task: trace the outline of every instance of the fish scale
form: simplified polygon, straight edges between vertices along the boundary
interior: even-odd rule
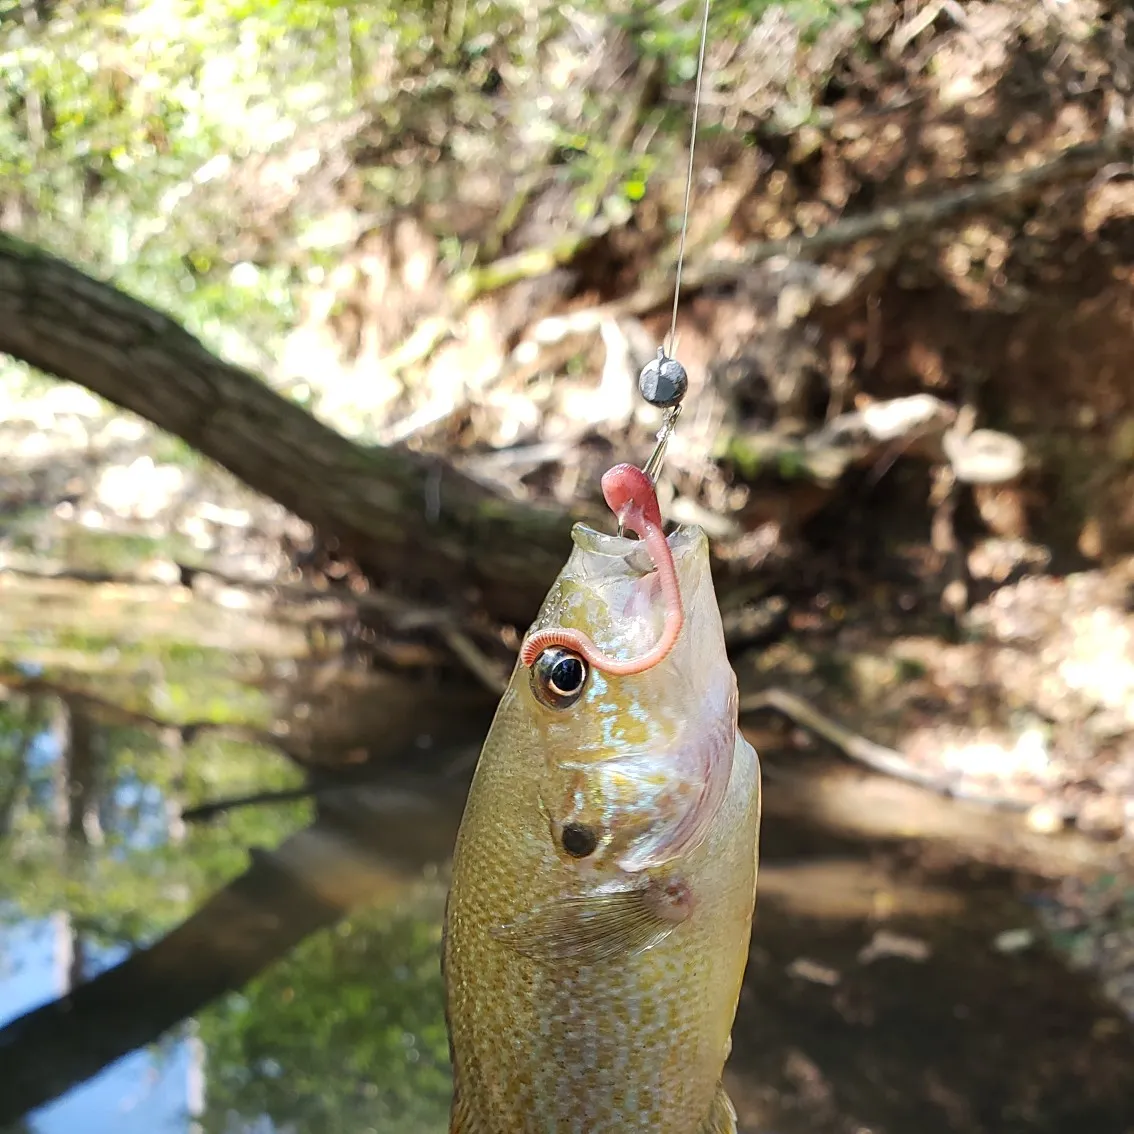
[[[457,839],[443,950],[447,1011],[454,1071],[452,1134],[718,1134],[735,1130],[734,1114],[720,1083],[747,957],[755,899],[760,813],[760,776],[757,755],[736,728],[736,679],[729,666],[703,531],[685,526],[668,537],[685,611],[685,624],[669,655],[643,673],[602,679],[569,710],[549,710],[531,692],[528,669],[518,664],[483,747]],[[650,791],[646,824],[651,851],[640,870],[622,870],[615,858],[579,863],[556,844],[552,831],[576,805],[571,777],[590,776],[587,797],[603,805],[603,764],[629,757],[643,759],[662,782],[704,764],[723,790],[698,796],[716,801],[711,814],[667,814]],[[628,561],[638,543],[575,527],[574,548],[533,629],[571,625],[631,656],[655,639],[657,619],[643,619],[634,633],[617,621],[645,579]],[[671,921],[653,897],[674,881],[689,895],[689,910]],[[607,730],[603,720],[631,717],[645,713],[649,729]],[[606,802],[604,814],[617,824],[626,799]],[[674,831],[673,855],[651,853]]]

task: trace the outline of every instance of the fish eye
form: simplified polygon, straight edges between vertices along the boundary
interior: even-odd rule
[[[588,676],[588,668],[585,662],[578,654],[559,646],[550,646],[539,654],[532,665],[530,672],[531,687],[536,698],[547,707],[555,709],[565,709],[575,704],[583,692]]]
[[[560,838],[561,843],[565,851],[574,858],[584,858],[594,853],[598,842],[597,836],[593,829],[582,824],[572,822],[564,825]]]

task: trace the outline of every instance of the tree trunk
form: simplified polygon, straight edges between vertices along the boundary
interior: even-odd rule
[[[360,447],[326,426],[247,371],[223,362],[172,319],[33,246],[0,234],[0,350],[61,379],[73,381],[179,437],[256,490],[277,501],[325,535],[336,538],[370,575],[414,584],[422,597],[475,602],[499,620],[522,624],[531,618],[569,549],[569,518],[556,511],[505,499],[438,460],[404,450]]]
[[[0,845],[11,833],[17,806],[27,788],[29,775],[28,760],[35,740],[46,716],[44,696],[33,692],[28,698],[27,707],[20,716],[20,735],[12,750],[9,767],[5,769],[0,763]]]

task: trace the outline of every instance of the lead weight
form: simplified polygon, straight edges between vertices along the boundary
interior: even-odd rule
[[[679,404],[685,396],[688,386],[688,377],[684,367],[677,360],[667,356],[663,348],[659,348],[657,358],[649,362],[640,372],[638,384],[640,393],[649,404],[661,408],[670,408]]]

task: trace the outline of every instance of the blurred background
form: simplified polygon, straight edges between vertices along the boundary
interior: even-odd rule
[[[442,1134],[451,1092],[438,957],[449,853],[475,757],[526,626],[566,552],[572,518],[603,518],[597,480],[613,461],[646,461],[660,417],[636,395],[636,376],[668,332],[701,13],[693,2],[174,0],[86,5],[57,0],[0,0],[0,1129],[41,1134]],[[1134,187],[1130,125],[1134,47],[1129,7],[1100,0],[713,1],[677,352],[692,381],[660,490],[666,517],[706,528],[748,732],[766,768],[757,926],[726,1079],[746,1134],[1133,1134],[1134,1096]]]

